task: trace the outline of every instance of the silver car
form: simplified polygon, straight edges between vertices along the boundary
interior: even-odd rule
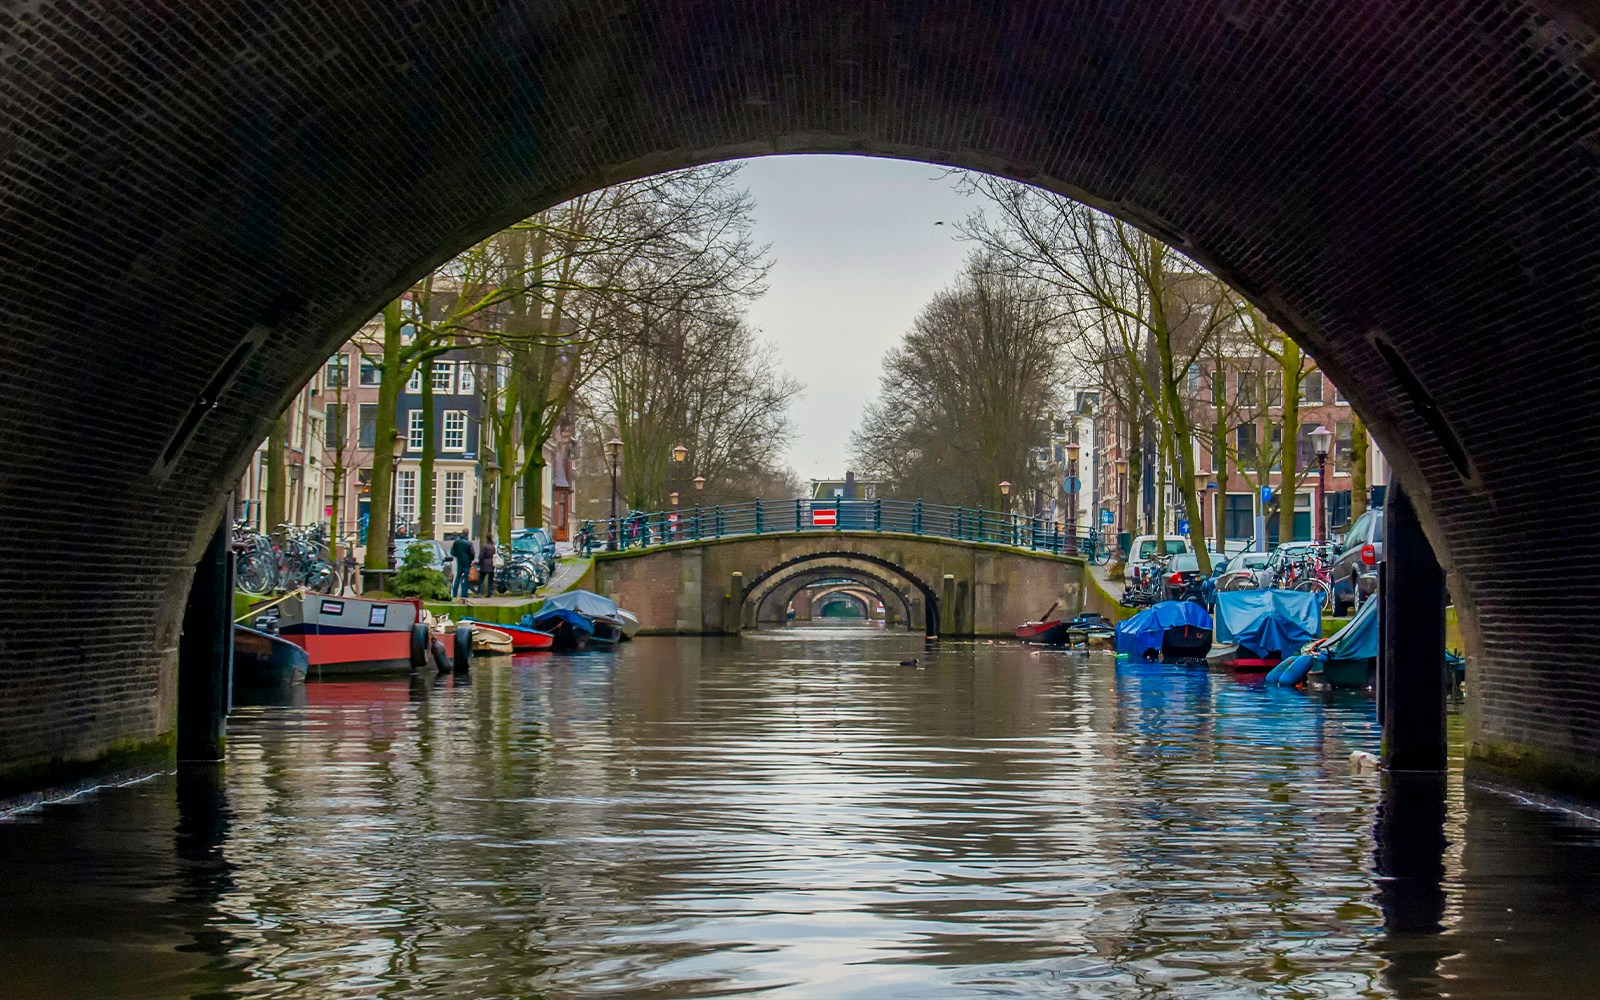
[[[398,538],[394,541],[396,566],[402,563],[406,553],[412,546],[423,546],[430,550],[429,564],[431,568],[441,571],[447,582],[452,580],[454,573],[454,560],[450,558],[447,548],[442,542],[431,539],[407,538]]]

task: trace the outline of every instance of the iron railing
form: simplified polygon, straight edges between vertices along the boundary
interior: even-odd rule
[[[1050,519],[982,509],[902,500],[833,498],[829,499],[759,500],[730,505],[696,506],[652,512],[637,512],[591,524],[593,547],[626,550],[661,544],[739,536],[804,532],[880,531],[1010,546],[1062,555],[1094,552],[1094,533],[1072,534]]]

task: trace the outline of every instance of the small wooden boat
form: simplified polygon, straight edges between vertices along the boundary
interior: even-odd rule
[[[1162,659],[1167,661],[1197,659],[1205,658],[1212,646],[1213,634],[1212,629],[1190,624],[1184,624],[1164,629],[1161,640]]]
[[[278,601],[263,610],[262,617],[273,621],[279,636],[304,649],[316,675],[354,675],[411,671],[411,631],[422,615],[421,602],[414,599],[383,600],[343,596],[327,596],[303,592]]]
[[[1051,605],[1039,620],[1024,622],[1015,629],[1016,638],[1026,643],[1045,645],[1061,645],[1067,642],[1068,623],[1064,620],[1052,620],[1050,616],[1059,605],[1059,601]]]
[[[233,638],[233,682],[236,687],[259,688],[279,687],[304,682],[309,664],[309,657],[303,648],[278,636],[235,623]]]
[[[537,627],[548,627],[544,620],[546,616],[555,616],[559,613],[575,613],[587,619],[590,626],[587,643],[599,646],[611,646],[625,640],[627,636],[620,609],[615,601],[590,591],[574,590],[554,595],[546,599],[539,611],[535,613],[531,624]]]
[[[615,618],[603,616],[591,616],[590,620],[594,630],[590,640],[591,646],[613,646],[626,640],[626,636],[621,621]]]
[[[514,653],[545,651],[552,649],[554,637],[551,633],[538,630],[531,627],[498,623],[485,623],[465,617],[463,621],[472,623],[475,627],[475,635],[479,629],[499,634],[504,637],[508,645],[505,652]]]
[[[1232,643],[1214,647],[1206,657],[1208,666],[1232,670],[1243,673],[1253,673],[1266,672],[1282,661],[1277,655],[1259,656]]]
[[[637,632],[640,626],[638,618],[631,612],[619,607],[615,616],[620,623],[624,641],[631,640]]]

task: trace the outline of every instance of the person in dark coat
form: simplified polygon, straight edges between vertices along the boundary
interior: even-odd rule
[[[452,583],[452,598],[458,597],[464,600],[470,593],[470,585],[469,578],[470,568],[475,556],[475,550],[471,541],[467,538],[466,532],[459,533],[450,549],[450,553],[455,562],[455,573]]]
[[[497,549],[492,535],[486,535],[479,548],[478,561],[480,576],[479,584],[481,596],[491,596],[493,592],[493,584],[495,569],[495,556]]]

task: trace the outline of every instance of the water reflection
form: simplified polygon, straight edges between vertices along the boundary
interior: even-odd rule
[[[15,891],[0,896],[0,979],[6,996],[375,995],[719,996],[755,992],[794,997],[1137,996],[1583,996],[1600,899],[1595,832],[1459,784],[1386,782],[1349,774],[1348,753],[1377,744],[1367,699],[1270,689],[1195,670],[981,643],[954,643],[859,628],[806,627],[732,639],[642,640],[612,653],[479,662],[471,677],[313,684],[290,703],[241,708],[233,720],[227,770],[183,773],[0,823],[0,861]]]

